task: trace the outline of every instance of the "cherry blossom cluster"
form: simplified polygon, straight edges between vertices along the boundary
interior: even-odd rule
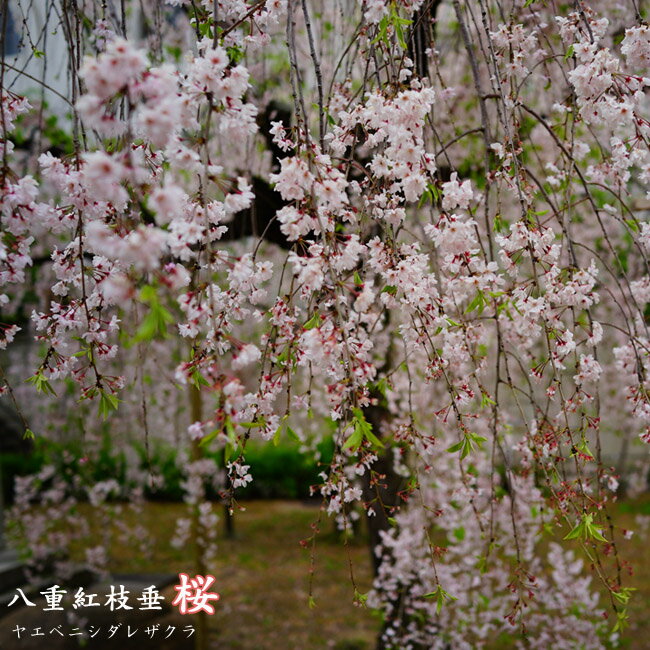
[[[146,50],[104,21],[96,26],[76,79],[73,153],[38,152],[38,166],[23,174],[9,134],[29,105],[3,90],[3,160],[0,265],[3,306],[21,302],[31,264],[41,281],[30,328],[43,349],[29,382],[43,395],[72,378],[78,395],[127,428],[151,430],[178,448],[188,515],[177,522],[176,544],[183,545],[194,536],[207,562],[215,553],[216,516],[206,488],[211,484],[232,508],[237,490],[256,479],[246,458],[247,444],[290,439],[312,455],[326,436],[334,442],[333,461],[312,491],[346,534],[364,512],[378,565],[374,588],[364,602],[384,612],[383,647],[479,647],[504,633],[534,647],[597,647],[613,638],[592,585],[597,579],[609,595],[617,634],[625,619],[628,598],[616,542],[625,535],[606,518],[626,467],[613,467],[603,443],[620,434],[650,443],[648,224],[648,105],[650,33],[634,10],[613,2],[607,17],[584,1],[567,9],[540,2],[494,3],[349,0],[349,16],[326,1],[169,2],[186,16],[184,56],[171,56],[152,38]],[[110,496],[115,485],[99,485],[88,496],[94,504]],[[202,456],[205,448],[222,454],[221,468]],[[5,348],[19,328],[6,325],[0,343]],[[542,530],[564,539],[562,544],[541,544]],[[277,119],[280,104],[292,118]]]

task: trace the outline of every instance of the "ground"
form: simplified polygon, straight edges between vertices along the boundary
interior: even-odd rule
[[[255,501],[241,504],[246,510],[236,514],[234,539],[219,538],[219,553],[212,570],[217,578],[216,589],[221,596],[214,616],[209,618],[211,647],[226,650],[324,649],[353,650],[372,650],[380,621],[369,611],[353,605],[354,588],[350,576],[351,565],[358,592],[367,592],[371,581],[370,559],[367,547],[362,540],[344,545],[325,515],[320,525],[321,532],[313,549],[315,570],[312,591],[315,607],[309,608],[309,581],[312,546],[302,547],[300,541],[309,537],[320,513],[318,506],[297,501]],[[175,573],[192,571],[191,548],[173,549],[169,543],[175,520],[184,511],[181,504],[147,503],[140,520],[150,532],[153,542],[144,555],[133,545],[112,548],[112,566],[115,573]],[[630,625],[623,647],[638,649],[650,648],[650,621],[647,616],[650,606],[650,549],[645,532],[635,523],[637,517],[650,515],[650,497],[619,504],[615,519],[620,526],[638,529],[632,539],[622,543],[622,555],[633,560],[634,572],[628,583],[637,589],[630,605]],[[6,618],[0,621],[0,627],[7,627]]]

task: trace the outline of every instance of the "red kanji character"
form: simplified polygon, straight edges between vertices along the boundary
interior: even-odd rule
[[[219,600],[220,597],[218,593],[212,593],[208,591],[210,587],[215,581],[214,576],[210,575],[205,576],[198,575],[190,580],[186,573],[179,574],[180,584],[175,586],[175,589],[178,593],[171,605],[178,606],[180,614],[193,614],[203,610],[209,614],[214,614],[215,610],[209,601],[212,600]]]

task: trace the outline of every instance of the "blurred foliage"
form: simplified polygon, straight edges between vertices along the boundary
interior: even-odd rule
[[[71,155],[74,151],[74,142],[70,132],[69,125],[65,123],[61,124],[58,116],[50,112],[47,102],[43,102],[42,111],[38,109],[18,116],[15,122],[16,127],[8,137],[17,149],[31,149],[34,145],[34,138],[40,139],[40,149],[44,149],[56,155]],[[32,106],[40,103],[32,101]]]
[[[85,450],[82,441],[60,443],[39,436],[35,439],[32,452],[28,454],[8,453],[0,455],[0,468],[5,499],[12,502],[14,477],[37,473],[45,466],[52,465],[56,468],[56,474],[66,480],[73,490],[75,485],[90,486],[97,482],[114,479],[127,491],[141,484],[148,499],[163,501],[181,501],[183,497],[183,484],[186,474],[176,449],[169,445],[151,444],[148,451],[143,444],[135,445],[130,469],[125,447],[114,444],[110,434],[106,431],[92,453]],[[246,499],[309,499],[310,487],[322,483],[319,473],[327,470],[333,454],[333,440],[329,437],[318,445],[318,460],[314,460],[314,454],[303,453],[297,444],[290,442],[277,444],[250,442],[246,449],[245,464],[249,465],[254,482],[236,490],[236,497]],[[206,451],[205,457],[213,459],[219,469],[223,466],[221,451]],[[208,485],[209,499],[218,499],[218,492],[213,485]]]
[[[322,477],[318,476],[320,472],[326,471],[332,460],[333,450],[333,442],[330,437],[318,446],[320,461],[316,462],[312,456],[301,453],[297,445],[289,444],[274,445],[270,444],[256,444],[247,449],[245,457],[254,481],[236,492],[242,498],[260,498],[264,499],[277,498],[290,499],[310,497],[310,486],[322,484]]]

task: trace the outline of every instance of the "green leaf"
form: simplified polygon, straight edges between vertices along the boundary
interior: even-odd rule
[[[150,310],[138,329],[133,339],[134,343],[146,341],[150,341],[156,338],[167,338],[167,325],[173,322],[174,319],[168,310],[158,303],[154,303],[150,305]]]
[[[56,393],[55,391],[49,382],[45,377],[42,370],[38,370],[36,374],[26,380],[27,383],[30,383],[35,386],[37,392],[51,395],[56,397]]]
[[[588,539],[594,539],[598,541],[607,542],[607,539],[602,534],[601,530],[593,524],[593,514],[583,514],[581,521],[575,525],[573,529],[563,538],[566,540],[577,539],[581,539],[585,541]]]
[[[375,436],[371,429],[364,434],[366,438],[374,447],[382,448],[385,446],[384,445],[379,438]]]
[[[494,217],[493,228],[496,233],[500,233],[508,230],[509,228],[508,224],[499,213]]]
[[[322,322],[320,315],[317,311],[304,325],[303,328],[306,330],[310,330],[321,326]]]
[[[366,602],[368,597],[368,593],[364,594],[360,593],[355,587],[354,597],[353,601],[364,607],[366,606]]]
[[[626,606],[632,594],[632,592],[638,590],[635,588],[623,588],[617,592],[612,590],[612,596],[622,604]]]
[[[496,405],[496,402],[489,397],[486,393],[482,393],[481,405],[481,409],[489,405]]]
[[[574,52],[574,46],[572,43],[567,50],[566,54],[564,55],[564,59],[565,63],[569,58],[573,56]]]
[[[302,441],[298,435],[291,427],[287,425],[286,430],[287,434],[290,438],[296,442],[301,443],[302,443]]]
[[[191,376],[193,385],[198,389],[202,386],[208,386],[209,383],[198,369],[194,368],[192,371]]]
[[[276,357],[275,363],[279,364],[284,363],[288,361],[290,356],[290,345],[286,345],[288,346]]]
[[[362,438],[365,438],[374,448],[383,448],[384,444],[379,439],[372,431],[372,425],[366,420],[362,410],[358,408],[353,408],[352,411],[354,417],[353,421],[355,429],[355,432],[359,432]]]
[[[446,451],[450,453],[455,453],[461,450],[462,447],[464,443],[464,439],[463,441],[457,443],[449,447]]]
[[[344,444],[342,449],[352,449],[352,451],[357,451],[362,444],[364,439],[368,434],[372,435],[371,426],[367,422],[361,410],[357,408],[352,408],[353,416],[354,416],[352,421],[353,431]]]
[[[400,24],[395,24],[395,30],[398,41],[400,45],[403,49],[407,49],[407,43],[404,34],[403,30]]]
[[[244,56],[244,52],[238,45],[234,45],[227,48],[226,49],[230,61],[234,66],[241,61]]]
[[[106,391],[102,389],[100,392],[99,413],[101,417],[105,420],[111,412],[118,409],[119,399],[115,395],[111,394]]]
[[[208,445],[210,442],[216,438],[219,432],[219,429],[215,429],[205,436],[200,440],[199,445],[200,447],[204,447]]]
[[[478,314],[481,315],[488,303],[484,293],[480,290],[478,290],[477,294],[469,304],[464,313],[468,313],[474,310],[478,310]]]
[[[238,425],[246,429],[251,429],[260,427],[264,427],[266,424],[266,422],[263,417],[262,419],[257,421],[251,422],[242,422],[238,423]]]
[[[475,448],[481,448],[483,442],[484,442],[488,439],[475,433],[471,432],[466,432],[461,441],[453,445],[447,449],[447,452],[452,453],[460,452],[460,459],[462,460],[468,456]]]
[[[385,398],[386,398],[389,386],[387,378],[383,376],[375,383],[375,387],[378,392]]]
[[[591,451],[585,438],[580,441],[580,442],[575,445],[575,452],[570,455],[572,456],[576,456],[578,451],[584,455],[589,457],[593,460],[595,457]]]
[[[140,289],[139,298],[142,302],[149,303],[153,301],[157,301],[157,293],[155,287],[152,285],[146,285]]]
[[[232,422],[229,416],[226,416],[223,427],[224,427],[228,441],[224,450],[225,463],[229,461],[233,458],[238,458],[242,453],[242,449],[238,442],[238,441]]]
[[[607,543],[607,539],[602,535],[601,530],[597,528],[597,527],[590,523],[587,527],[587,531],[589,536],[594,539]]]
[[[387,31],[389,22],[388,16],[384,16],[379,23],[378,34],[372,42],[373,45],[379,42],[383,42],[389,48],[390,44]]]
[[[437,602],[436,609],[436,613],[439,615],[446,601],[454,601],[458,598],[453,596],[444,590],[441,585],[437,585],[436,589],[433,591],[428,593],[423,596],[426,599],[435,599]]]
[[[618,632],[622,632],[628,625],[628,617],[627,608],[617,612],[617,621],[612,631],[614,633]]]
[[[131,342],[133,344],[141,342],[150,341],[156,338],[167,338],[167,326],[175,321],[170,312],[160,303],[157,292],[156,287],[152,285],[146,285],[141,289],[139,297],[141,302],[149,305],[149,311],[142,322]]]
[[[282,431],[286,427],[286,422],[289,416],[287,413],[282,418],[279,425],[274,434],[273,438],[273,442],[274,446],[278,446],[280,439]]]
[[[343,449],[351,448],[354,452],[359,448],[363,441],[363,435],[361,431],[356,427],[355,427],[352,434],[348,438],[343,446]]]

